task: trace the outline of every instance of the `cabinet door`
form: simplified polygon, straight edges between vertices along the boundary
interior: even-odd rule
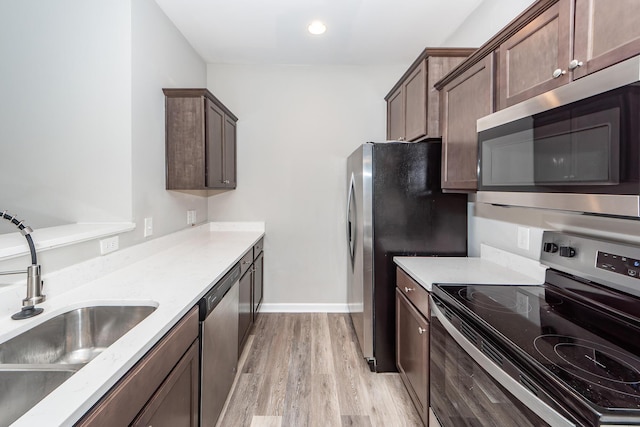
[[[425,425],[428,419],[429,395],[429,327],[427,320],[420,314],[400,291],[396,288],[396,364],[405,385]]]
[[[499,110],[567,83],[571,80],[571,75],[567,71],[570,60],[571,46],[572,12],[572,0],[560,0],[502,44],[499,49],[500,74],[499,97]]]
[[[151,399],[132,424],[135,427],[151,426],[156,427],[198,427],[199,369],[199,341],[196,340]]]
[[[403,85],[405,108],[404,106],[405,130],[404,137],[406,141],[411,141],[427,135],[427,94],[426,90],[427,70],[427,62],[425,59],[410,76],[409,75]]]
[[[491,54],[473,66],[443,88],[440,94],[441,104],[442,146],[442,188],[446,190],[463,191],[477,191],[477,120],[493,112],[493,55]]]
[[[223,111],[207,98],[206,103],[207,108],[206,119],[207,126],[206,145],[206,186],[212,188],[216,188],[224,186],[224,172],[223,168],[225,115]]]
[[[638,25],[638,16],[640,16],[640,2],[636,0],[576,0],[575,13],[574,60],[583,64],[573,70],[573,77],[578,78],[626,59],[640,54],[640,25]]]
[[[231,188],[235,188],[237,183],[236,170],[236,122],[230,117],[225,115],[224,123],[223,170],[223,186]]]
[[[253,284],[252,303],[252,307],[253,321],[255,322],[260,305],[262,301],[263,293],[263,266],[264,258],[263,253],[259,253],[261,254],[255,259],[254,264],[254,277]]]
[[[238,337],[238,356],[241,355],[252,321],[251,292],[253,277],[253,268],[250,267],[249,269],[240,280],[239,285],[239,314]]]
[[[166,160],[167,164],[166,179],[166,189],[182,189],[205,188],[205,115],[206,101],[201,97],[181,98],[167,97],[166,102]]]
[[[402,88],[401,86],[397,91],[390,96],[387,102],[387,140],[404,140],[405,130],[404,126],[405,122],[404,113],[404,106]]]

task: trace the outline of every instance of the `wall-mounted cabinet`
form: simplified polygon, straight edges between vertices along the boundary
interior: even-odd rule
[[[439,93],[432,85],[471,54],[475,49],[452,48],[450,49],[425,49],[422,53],[394,86],[385,98],[387,102],[387,140],[414,141],[425,138],[436,138],[440,137],[439,115],[438,111],[439,101]]]
[[[166,99],[165,109],[166,113],[166,189],[173,190],[236,189],[236,123],[238,119],[212,94],[207,89],[163,89]]]
[[[478,119],[494,112],[493,59],[494,55],[490,54],[443,87],[441,91],[442,163],[441,171],[442,177],[441,185],[444,191],[469,192],[477,191],[477,140],[476,123]]]
[[[569,82],[571,76],[565,71],[571,56],[570,49],[571,45],[570,28],[572,6],[569,0],[561,0],[553,5],[515,34],[499,46],[499,108],[504,108]]]
[[[640,3],[636,0],[560,0],[550,5],[547,9],[499,46],[499,108],[502,109],[570,82],[576,79],[634,56],[640,54],[640,28],[637,24],[637,18],[640,14]]]

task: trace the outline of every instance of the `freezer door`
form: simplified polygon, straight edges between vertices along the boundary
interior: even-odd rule
[[[347,297],[350,314],[363,355],[369,361],[373,360],[373,275],[372,218],[372,182],[371,178],[372,156],[372,144],[365,144],[360,147],[348,158],[347,172],[347,199],[346,238],[348,258],[348,290]]]

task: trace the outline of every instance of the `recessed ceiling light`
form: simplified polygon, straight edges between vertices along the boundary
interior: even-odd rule
[[[319,35],[325,33],[326,29],[326,25],[322,22],[318,20],[317,20],[308,25],[308,30],[309,32],[314,35]]]

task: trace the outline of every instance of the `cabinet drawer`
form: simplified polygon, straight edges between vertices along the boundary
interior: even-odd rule
[[[429,307],[429,293],[419,284],[408,275],[401,269],[397,267],[397,287],[418,309],[421,313],[424,316],[428,319],[430,314]]]
[[[264,238],[262,238],[254,245],[253,250],[253,257],[255,260],[258,256],[263,250],[263,242]]]
[[[244,255],[240,261],[240,265],[241,271],[240,275],[242,276],[249,269],[253,262],[253,249],[251,249],[246,253]]]

